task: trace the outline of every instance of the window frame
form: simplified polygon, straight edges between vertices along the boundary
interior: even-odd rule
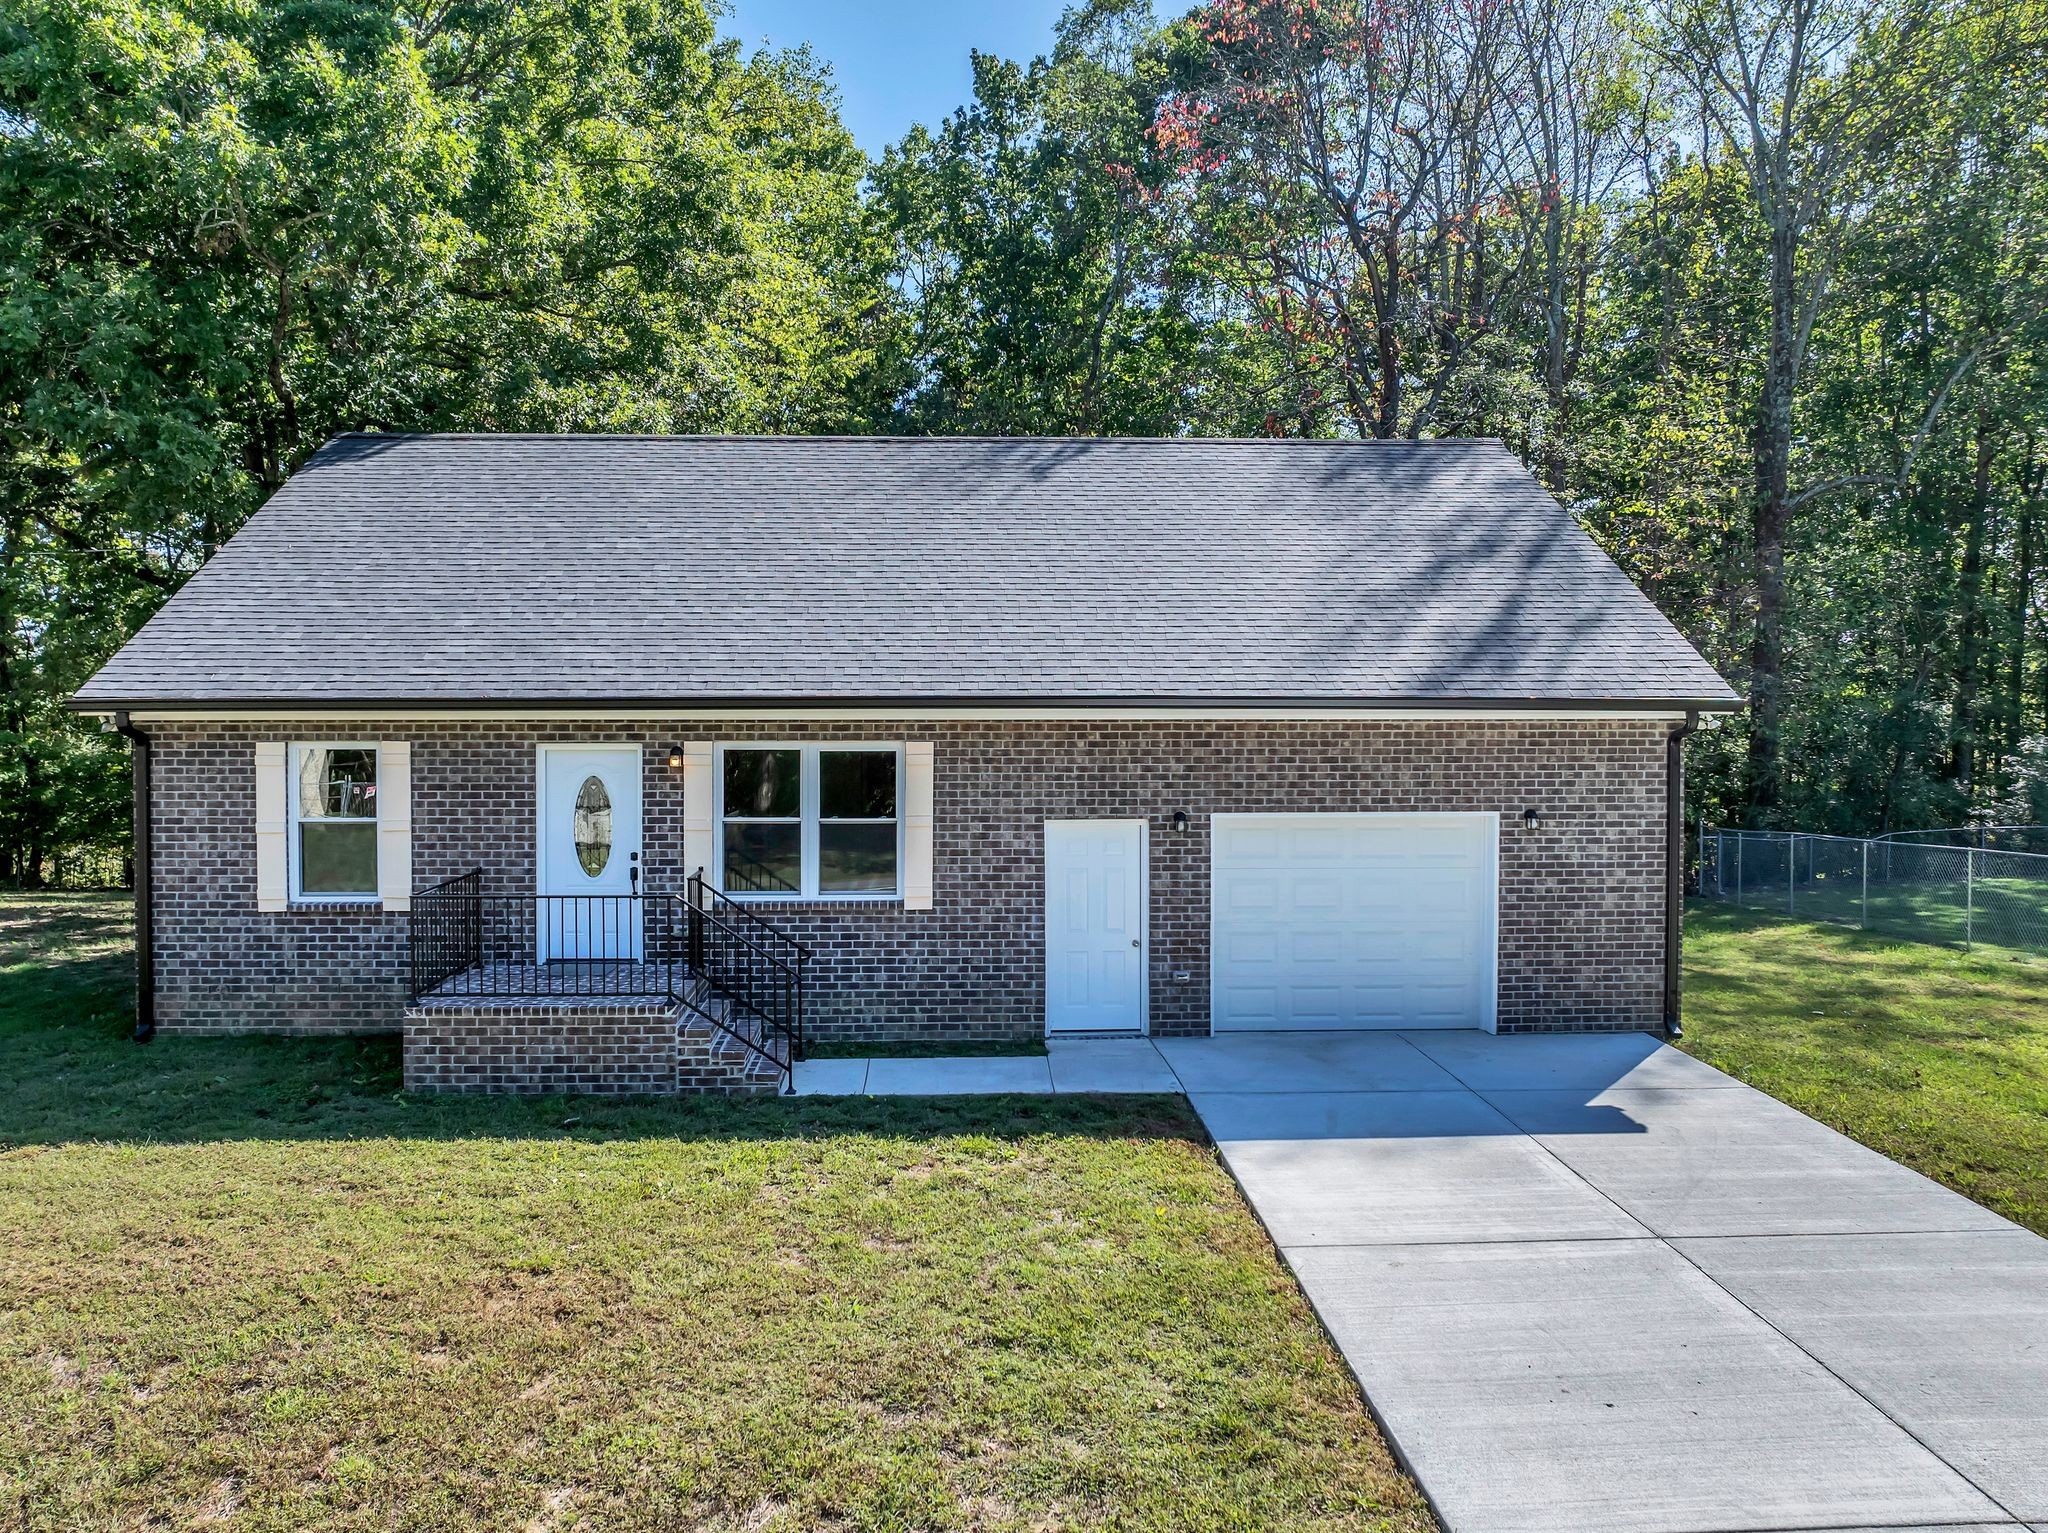
[[[286,852],[289,899],[293,905],[375,905],[382,901],[383,848],[381,839],[384,771],[379,742],[311,740],[291,743],[286,752],[287,839]],[[303,860],[301,827],[307,823],[372,825],[376,854],[374,869],[379,886],[366,893],[306,892],[302,887]],[[310,750],[368,752],[374,760],[376,812],[372,817],[344,816],[320,816],[309,819],[302,814],[299,788],[302,754]]]
[[[895,902],[903,900],[906,850],[904,803],[905,750],[901,741],[793,741],[777,740],[719,742],[713,753],[713,887],[730,899],[745,903],[862,903]],[[729,751],[793,751],[799,753],[799,889],[795,891],[733,891],[725,888],[726,756]],[[886,754],[893,759],[895,774],[895,881],[889,889],[830,891],[820,889],[821,754],[836,752]],[[788,816],[737,816],[738,822],[787,823]],[[832,819],[835,824],[886,824],[889,819]]]

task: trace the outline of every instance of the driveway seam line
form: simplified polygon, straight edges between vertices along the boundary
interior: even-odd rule
[[[1281,1249],[1318,1250],[1352,1250],[1369,1251],[1414,1248],[1487,1247],[1539,1244],[1545,1245],[1639,1243],[1661,1242],[1662,1238],[1650,1231],[1640,1235],[1504,1237],[1496,1239],[1352,1241],[1327,1242],[1309,1241],[1294,1242]]]
[[[1163,1049],[1159,1048],[1157,1041],[1149,1037],[1147,1041],[1151,1044],[1153,1051],[1174,1081],[1181,1095],[1189,1100],[1192,1106],[1192,1094],[1185,1085],[1171,1059]],[[1220,1146],[1218,1151],[1220,1159]]]
[[[1881,1533],[1885,1530],[1899,1530],[1903,1533],[1910,1533],[1931,1527],[1948,1528],[2018,1528],[2025,1533],[2025,1526],[2002,1519],[1965,1518],[1932,1525],[1925,1522],[1883,1523],[1862,1522],[1841,1524],[1792,1524],[1762,1529],[1731,1526],[1685,1530],[1685,1533]]]
[[[1489,1238],[1323,1242],[1313,1240],[1293,1241],[1287,1249],[1341,1250],[1346,1249],[1372,1250],[1411,1247],[1490,1246],[1529,1244],[1555,1245],[1605,1243],[1740,1240],[1896,1238],[2001,1235],[2005,1232],[1980,1227],[1843,1232],[1773,1232],[1761,1234],[1667,1235],[1643,1225],[1644,1235],[1541,1235]],[[1879,1526],[1874,1524],[1853,1524],[1848,1526]]]

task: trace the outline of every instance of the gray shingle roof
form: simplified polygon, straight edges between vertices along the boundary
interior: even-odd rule
[[[1734,703],[1729,688],[1502,445],[1486,442],[1375,443],[1191,440],[696,438],[392,435],[343,437],[327,445],[77,694],[78,705],[834,701],[1384,704],[1521,702]]]

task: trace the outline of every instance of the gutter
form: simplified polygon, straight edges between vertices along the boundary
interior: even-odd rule
[[[1667,739],[1666,766],[1666,870],[1664,973],[1664,1030],[1667,1038],[1675,1040],[1682,1036],[1682,924],[1685,844],[1684,837],[1684,741],[1698,729],[1698,714],[1689,711],[1683,724],[1672,730]]]
[[[153,754],[150,737],[134,726],[126,710],[113,714],[113,729],[130,741],[133,776],[132,860],[135,904],[137,1000],[134,1038],[137,1043],[149,1043],[156,1031],[153,938],[152,778]]]
[[[744,694],[728,696],[456,697],[211,698],[142,697],[114,699],[73,695],[64,706],[77,713],[107,715],[124,710],[198,717],[253,714],[379,717],[421,714],[515,713],[522,718],[555,713],[586,719],[593,711],[718,716],[761,710],[884,710],[900,718],[928,712],[1046,709],[1088,714],[1116,711],[1206,714],[1248,709],[1279,716],[1337,709],[1363,714],[1426,711],[1454,714],[1661,714],[1736,711],[1745,706],[1739,697],[1496,697],[1426,694],[1363,698],[1343,695],[1258,696],[974,694]]]

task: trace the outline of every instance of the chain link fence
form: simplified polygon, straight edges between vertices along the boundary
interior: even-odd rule
[[[1920,843],[1961,847],[1974,847],[1980,850],[2026,852],[2048,855],[2048,826],[2032,824],[1986,824],[1969,826],[1894,832],[1872,838],[1881,842]]]
[[[1699,895],[1743,908],[1780,912],[1789,918],[1841,924],[1927,942],[2048,954],[2048,854],[1916,837],[1852,838],[1798,833],[1701,828],[1699,840]],[[1975,831],[1942,834],[1975,838]]]
[[[62,847],[45,853],[33,866],[23,867],[10,861],[0,867],[0,889],[23,890],[84,891],[121,889],[132,886],[133,866],[124,852],[95,847]]]

